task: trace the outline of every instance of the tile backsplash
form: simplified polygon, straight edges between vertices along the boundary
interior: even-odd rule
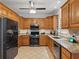
[[[25,29],[27,30],[19,30],[19,34],[22,35],[30,34],[30,30]],[[40,32],[39,33],[51,34],[49,33],[54,31],[52,30],[48,30],[42,29],[38,31]]]
[[[60,36],[66,37],[70,37],[71,36],[69,30],[67,29],[61,29]]]
[[[75,35],[77,41],[78,40],[79,42],[79,30],[71,30],[65,29],[61,29],[60,36],[62,36],[66,38],[68,38],[74,35]]]

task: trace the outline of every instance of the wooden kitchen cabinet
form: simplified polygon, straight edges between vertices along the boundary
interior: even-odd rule
[[[23,36],[19,36],[18,43],[19,48],[21,46],[28,46],[29,44],[29,35],[21,35]]]
[[[30,24],[39,24],[39,17],[38,19],[34,18],[29,19],[31,20]]]
[[[7,17],[8,16],[8,12],[6,7],[2,6],[2,16]]]
[[[79,53],[73,53],[69,52],[66,48],[62,47],[61,48],[61,59],[79,59]]]
[[[58,26],[58,15],[53,15],[55,16],[51,16],[51,22],[50,20],[51,24],[51,28],[54,30],[57,30]]]
[[[71,59],[71,55],[69,51],[68,51],[64,48],[62,46],[61,51],[61,59]]]
[[[0,3],[0,16],[2,16],[2,10],[3,12],[2,8],[2,5]]]
[[[22,29],[30,29],[30,19],[26,19],[22,18],[22,23],[21,21],[22,25],[21,23]]]
[[[40,29],[52,29],[52,22],[53,24],[52,19],[46,18],[43,19],[40,19],[39,21],[40,27]]]
[[[67,29],[69,26],[69,2],[68,2],[63,5],[65,6],[62,6],[61,11],[62,9],[62,14],[61,12],[62,16],[62,27],[63,29]]]
[[[20,17],[19,20],[19,29],[23,29],[23,23],[22,25],[23,21],[22,17]]]
[[[70,28],[79,28],[79,0],[70,0]]]
[[[37,18],[39,19],[33,18],[34,19],[30,18],[24,18],[26,19],[22,18],[22,23],[21,21],[22,26],[21,24],[22,28],[23,29],[30,29],[30,25],[33,24],[39,24],[39,29],[52,29],[53,25],[53,21],[51,20],[54,20],[50,18],[52,17],[48,18]]]
[[[79,0],[69,0],[68,2],[63,5],[61,9],[62,11],[62,28],[67,29],[67,28],[72,29],[79,29]]]
[[[14,11],[10,9],[6,6],[4,4],[0,3],[0,15],[1,17],[5,17],[18,22],[19,18],[19,14],[18,16]]]
[[[19,36],[18,39],[18,47],[21,47],[23,44],[23,40],[22,36]]]
[[[48,41],[48,36],[43,34],[41,34],[40,37],[39,42],[41,46],[46,46]]]
[[[52,40],[49,36],[48,38],[48,46],[50,50],[52,53],[53,55],[54,53],[54,43],[53,38]]]
[[[48,45],[49,49],[52,49],[52,38],[51,40],[48,36]]]
[[[29,44],[29,35],[24,35],[26,36],[22,36],[23,40],[23,44],[24,46],[28,46]]]
[[[64,59],[70,59],[62,53],[61,56],[62,54],[61,58]]]

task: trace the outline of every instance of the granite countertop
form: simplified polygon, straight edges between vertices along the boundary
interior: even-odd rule
[[[79,53],[79,43],[72,43],[68,42],[68,39],[64,38],[57,39],[53,38],[53,35],[48,35],[49,37],[58,43],[69,51],[69,52],[74,53]]]

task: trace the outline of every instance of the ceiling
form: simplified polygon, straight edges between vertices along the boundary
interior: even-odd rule
[[[49,16],[58,14],[57,13],[57,12],[61,6],[63,4],[68,0],[5,0],[7,1],[3,0],[0,0],[0,1],[8,7],[12,9],[14,11],[21,16],[25,18],[43,18]],[[34,7],[37,8],[41,8],[39,7],[44,8],[46,8],[46,10],[36,10],[36,13],[34,14],[29,13],[30,10],[21,10],[18,8],[29,8],[30,6],[29,1],[33,1],[35,3]]]

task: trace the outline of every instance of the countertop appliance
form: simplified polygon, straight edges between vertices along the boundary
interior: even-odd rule
[[[0,18],[0,59],[15,59],[13,58],[17,55],[18,51],[18,23],[14,21],[7,18]]]
[[[39,25],[37,24],[31,24],[30,29],[30,46],[39,46]]]
[[[55,59],[61,59],[61,45],[60,45],[56,42],[54,40],[54,51]]]

